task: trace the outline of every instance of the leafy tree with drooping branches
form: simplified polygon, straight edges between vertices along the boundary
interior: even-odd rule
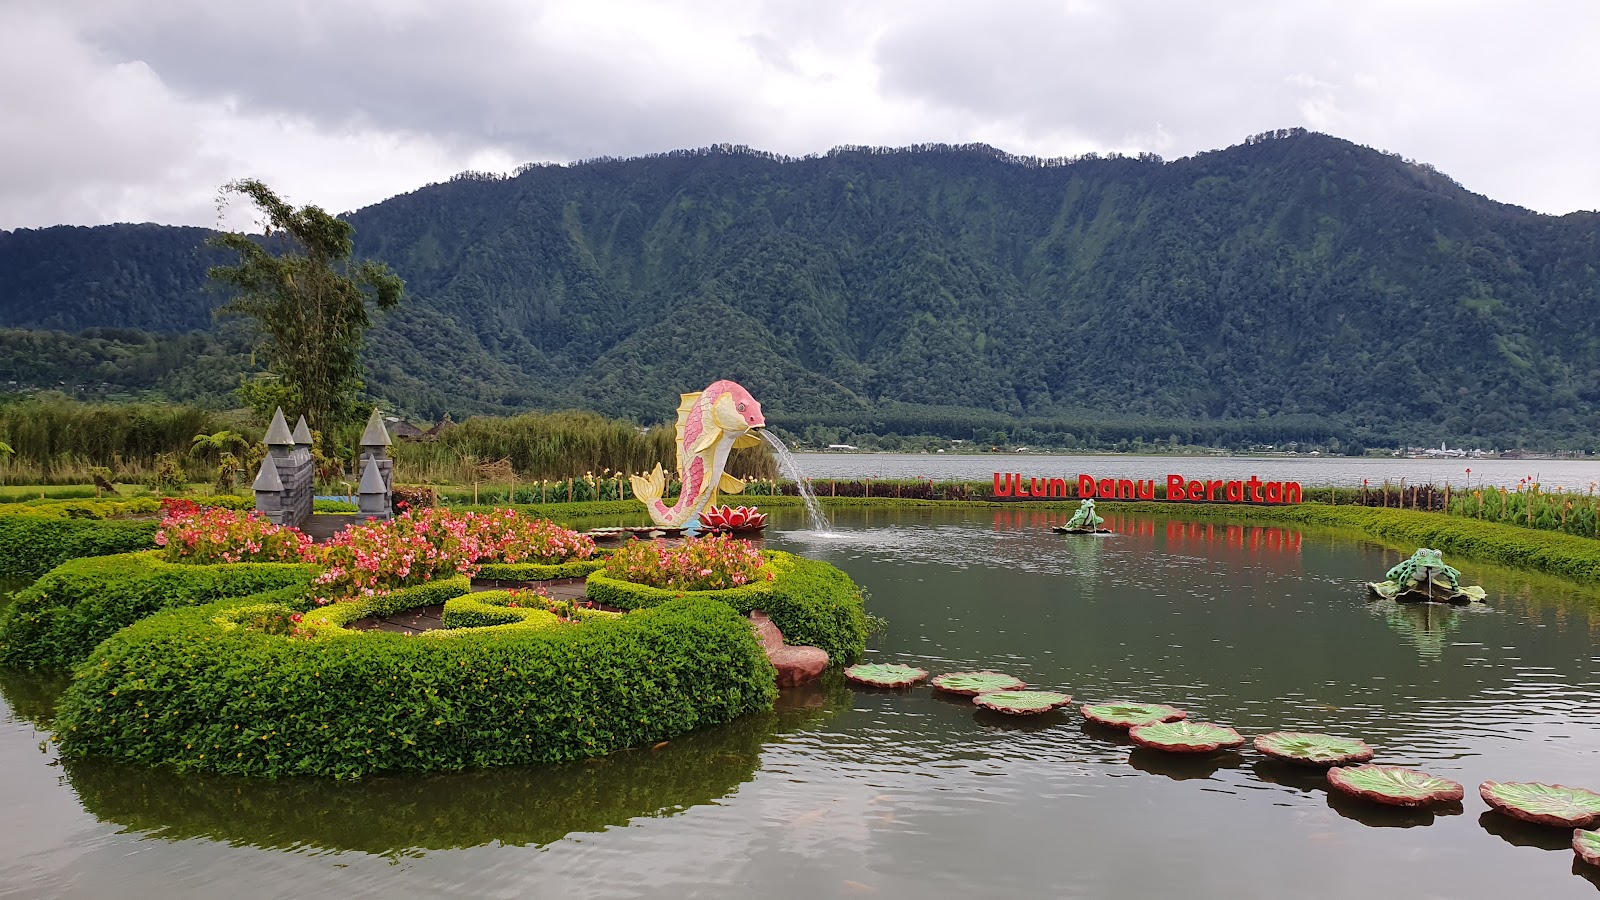
[[[243,179],[223,186],[222,199],[234,194],[250,199],[262,216],[265,239],[236,232],[220,234],[209,242],[239,254],[237,264],[209,268],[208,279],[233,291],[234,298],[217,313],[252,318],[261,332],[261,353],[268,368],[278,377],[286,410],[298,411],[326,434],[334,425],[355,419],[356,397],[361,388],[361,351],[364,332],[371,324],[368,303],[383,311],[396,307],[403,298],[404,282],[383,263],[367,260],[352,261],[354,226],[314,205],[294,208],[258,179]]]

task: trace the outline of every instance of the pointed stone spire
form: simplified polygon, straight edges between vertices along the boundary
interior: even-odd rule
[[[265,436],[265,443],[271,447],[290,447],[295,443],[287,424],[281,406],[275,412]]]
[[[381,448],[386,448],[391,445],[391,440],[378,410],[375,406],[359,442],[361,447],[375,451]]]
[[[263,460],[260,470],[253,486],[253,490],[259,493],[278,493],[283,490],[283,486],[274,463],[270,458]]]
[[[358,491],[362,494],[383,494],[386,488],[376,460],[368,458],[360,480]]]
[[[294,428],[291,436],[292,440],[296,445],[308,447],[313,443],[312,435],[304,415],[301,415],[298,420]]]
[[[386,520],[391,516],[388,491],[376,458],[369,456],[366,460],[360,481],[358,503],[359,513],[363,516]]]

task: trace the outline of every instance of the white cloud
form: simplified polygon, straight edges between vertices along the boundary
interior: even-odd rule
[[[1300,124],[1434,164],[1476,191],[1547,212],[1599,207],[1600,60],[1588,43],[1600,30],[1600,5],[1574,0],[1516,13],[1487,0],[1362,0],[1108,3],[818,0],[812,3],[463,0],[449,5],[413,0],[295,0],[262,5],[195,0],[15,0],[0,11],[0,227],[135,220],[212,224],[217,185],[245,174],[262,177],[295,201],[352,209],[468,168],[504,170],[521,161],[636,154],[729,141],[797,155],[844,144],[984,141],[1014,152],[1051,156],[1112,150],[1182,155],[1227,145],[1255,132]]]

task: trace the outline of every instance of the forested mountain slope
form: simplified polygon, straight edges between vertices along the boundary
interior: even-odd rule
[[[1289,131],[1173,162],[1148,159],[1019,160],[985,147],[849,148],[797,161],[731,148],[523,169],[515,178],[465,175],[352,213],[359,253],[385,260],[407,280],[408,303],[371,333],[370,389],[419,414],[577,405],[654,420],[671,414],[677,393],[722,376],[742,380],[780,421],[864,421],[913,403],[1049,420],[1166,423],[1286,423],[1366,438],[1592,445],[1600,433],[1599,214],[1548,217],[1476,196],[1432,169],[1325,135]],[[28,329],[132,328],[169,333],[211,328],[200,230],[144,225],[0,232],[0,325]],[[0,360],[22,335],[0,336]]]

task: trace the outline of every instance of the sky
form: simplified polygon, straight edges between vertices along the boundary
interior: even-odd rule
[[[507,172],[521,163],[635,155],[728,142],[796,156],[841,146],[984,142],[1016,154],[1063,156],[1094,152],[1155,152],[1169,159],[1236,144],[1254,133],[1298,125],[1432,164],[1476,193],[1555,215],[1600,206],[1600,3],[1593,0],[1229,0],[967,0],[784,0],[574,0],[0,0],[0,229],[130,221],[244,227],[238,205],[218,210],[218,189],[231,179],[259,177],[289,200],[347,212],[467,170]]]

